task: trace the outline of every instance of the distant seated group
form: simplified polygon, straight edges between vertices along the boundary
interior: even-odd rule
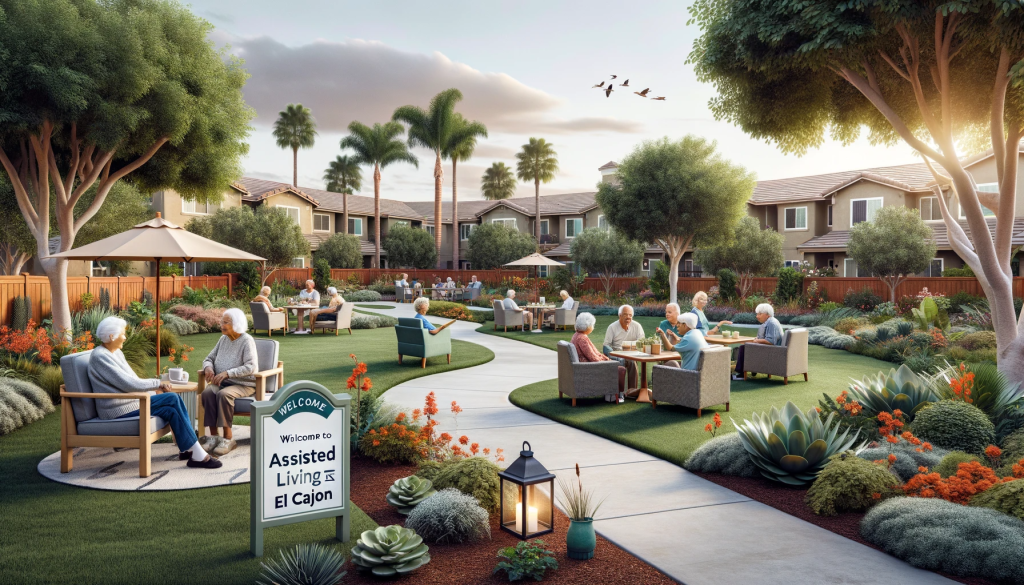
[[[571,343],[575,346],[580,361],[587,362],[606,361],[612,359],[619,361],[619,396],[606,396],[606,400],[623,402],[626,387],[636,387],[637,373],[635,362],[609,356],[610,352],[621,351],[624,342],[637,341],[646,338],[642,325],[634,320],[634,309],[629,305],[621,305],[618,310],[618,319],[607,327],[601,352],[597,351],[589,337],[595,327],[596,319],[591,313],[581,313],[577,318]],[[703,310],[709,301],[705,292],[701,291],[693,295],[691,311],[681,314],[679,304],[671,303],[666,306],[666,319],[662,321],[656,331],[665,348],[671,348],[680,355],[680,361],[670,361],[663,364],[690,370],[697,370],[701,350],[709,345],[704,337],[710,334],[718,334],[722,325],[732,325],[731,321],[723,320],[711,329]],[[756,307],[755,312],[760,325],[756,339],[747,343],[781,345],[784,337],[782,326],[774,316],[774,309],[770,304],[762,303]],[[735,370],[732,376],[732,380],[742,380],[744,345],[739,345]],[[509,291],[510,299],[506,299],[506,303],[514,296],[514,291]]]
[[[430,288],[433,290],[433,297],[441,299],[451,297],[451,289],[459,288],[456,283],[451,277],[447,277],[443,282],[439,276],[435,276],[432,284]],[[402,272],[400,280],[395,281],[395,286],[397,287],[419,291],[423,288],[422,284],[417,280],[410,287],[409,280],[409,275]],[[465,288],[466,290],[482,288],[482,284],[474,274]]]
[[[533,314],[525,309],[519,307],[514,301],[516,294],[515,290],[509,289],[506,293],[506,297],[502,302],[504,309],[523,313],[525,327],[532,329],[533,325]],[[562,303],[560,308],[567,309],[571,309],[574,305],[574,300],[567,291],[563,290],[559,293]],[[548,308],[540,311],[541,320],[545,322],[553,322],[554,318],[554,312]]]
[[[310,328],[314,321],[332,321],[334,316],[343,305],[345,300],[336,288],[332,286],[327,288],[326,293],[330,300],[326,307],[320,307],[321,295],[315,288],[315,282],[311,280],[306,280],[304,289],[299,292],[299,298],[303,303],[318,307],[310,311]],[[259,295],[253,298],[253,302],[263,302],[271,312],[285,312],[286,308],[274,307],[269,298],[271,291],[270,286],[263,286],[260,291]],[[298,318],[297,327],[289,332],[296,334],[307,334],[312,331],[305,328],[305,311],[296,311]]]

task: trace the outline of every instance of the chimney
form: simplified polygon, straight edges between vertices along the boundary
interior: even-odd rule
[[[619,183],[617,175],[618,164],[612,160],[598,168],[601,174],[601,183],[607,183],[617,184]]]

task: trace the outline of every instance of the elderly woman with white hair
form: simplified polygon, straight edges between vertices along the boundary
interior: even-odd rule
[[[143,379],[138,377],[127,362],[121,349],[126,339],[126,322],[118,317],[110,316],[101,321],[97,329],[97,336],[101,344],[92,351],[89,363],[89,378],[95,393],[156,392],[150,399],[150,415],[161,418],[170,425],[180,453],[179,459],[188,461],[187,466],[210,469],[221,468],[222,463],[208,454],[199,443],[182,399],[178,394],[171,392],[171,384],[157,379]],[[122,399],[96,399],[98,416],[103,419],[139,417],[139,400],[126,398]]]
[[[265,304],[270,312],[284,312],[287,310],[282,307],[275,308],[272,304],[269,297],[272,291],[271,286],[263,286],[260,290],[258,295],[253,298],[253,302],[261,302]]]
[[[755,308],[756,317],[760,325],[756,339],[748,343],[771,345],[778,346],[782,344],[784,336],[783,328],[778,320],[774,316],[774,309],[770,304],[762,303]],[[741,345],[738,350],[735,371],[732,378],[734,380],[742,380],[744,369],[744,346]]]
[[[523,313],[524,324],[526,329],[532,329],[533,319],[532,313],[521,308],[515,303],[514,299],[516,295],[516,291],[513,289],[507,289],[506,298],[502,301],[504,309]]]
[[[210,436],[218,435],[216,427],[224,427],[224,438],[230,440],[232,436],[231,428],[234,415],[235,399],[254,395],[256,386],[254,374],[258,371],[257,351],[254,339],[246,333],[247,321],[244,313],[235,307],[225,311],[221,321],[222,336],[203,362],[203,372],[207,385],[201,396],[204,409],[204,418],[203,425],[208,427]]]
[[[677,323],[679,335],[671,330],[664,330],[659,327],[656,331],[659,335],[665,347],[672,347],[680,356],[680,362],[671,361],[667,364],[681,367],[688,370],[697,370],[701,350],[708,346],[703,334],[697,329],[698,319],[693,313],[687,313],[679,316]]]
[[[333,321],[338,310],[344,304],[345,300],[338,291],[336,287],[331,286],[327,288],[327,293],[330,297],[328,306],[311,311],[310,315],[311,325],[313,321]]]
[[[731,325],[732,321],[723,320],[717,324],[714,328],[710,328],[707,318],[702,309],[708,304],[709,300],[705,291],[699,291],[692,297],[692,308],[690,312],[696,316],[698,320],[697,329],[704,335],[720,333],[720,327],[724,325]]]
[[[421,321],[423,328],[427,330],[432,335],[436,335],[439,331],[426,317],[426,313],[429,307],[429,300],[424,297],[418,297],[413,303],[413,308],[416,313],[415,318]]]
[[[577,318],[575,324],[575,332],[571,341],[576,350],[578,358],[581,362],[613,361],[595,348],[589,336],[593,331],[596,324],[596,318],[591,313],[581,313]],[[626,367],[618,365],[618,396],[605,396],[607,401],[624,402],[625,381],[627,372]]]

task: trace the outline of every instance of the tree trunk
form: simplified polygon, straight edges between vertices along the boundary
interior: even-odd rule
[[[540,231],[541,215],[539,205],[539,190],[540,180],[535,178],[535,235],[537,244],[540,245],[541,235]]]
[[[374,166],[374,173],[373,177],[374,183],[374,206],[375,228],[375,250],[373,268],[380,268],[381,231],[380,202],[380,189],[381,177],[379,163]]]
[[[673,236],[669,238],[658,239],[657,242],[665,252],[670,263],[669,274],[670,303],[677,303],[679,264],[688,249],[693,237],[691,235],[685,238],[685,242],[681,236]]]
[[[459,247],[461,235],[459,231],[457,197],[457,179],[456,168],[457,162],[456,157],[452,156],[452,189],[453,241],[452,245],[453,255],[453,267],[456,271],[460,269],[459,260]]]
[[[606,297],[610,297],[612,282],[612,278],[608,276],[603,272],[600,275],[600,277],[604,286],[606,294]]]
[[[44,258],[40,262],[50,284],[52,331],[57,332],[63,332],[65,336],[70,336],[73,329],[69,302],[68,298],[67,277],[68,259]],[[34,301],[39,303],[39,298]]]
[[[442,213],[442,194],[443,172],[440,150],[437,150],[436,155],[434,173],[435,186],[434,193],[435,200],[434,203],[434,211],[435,245],[437,252],[437,268],[441,270],[442,266],[441,247],[443,230]]]
[[[741,298],[746,298],[749,292],[752,287],[752,280],[753,276],[752,273],[746,272],[739,272],[740,280],[740,292]]]
[[[343,193],[343,217],[342,221],[343,225],[342,233],[348,236],[348,219],[349,221],[348,212],[348,188],[346,187]]]
[[[297,156],[298,148],[294,146],[293,151],[293,186],[297,188]]]
[[[896,300],[896,291],[900,282],[898,278],[887,277],[883,277],[882,280],[888,287],[890,291],[890,300],[895,306]]]

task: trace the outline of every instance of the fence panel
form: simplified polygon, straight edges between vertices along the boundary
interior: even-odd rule
[[[443,282],[450,277],[455,281],[464,284],[470,282],[472,276],[476,276],[478,280],[490,286],[498,286],[504,279],[516,277],[525,278],[531,273],[525,270],[465,270],[443,269],[332,269],[331,278],[335,280],[349,280],[354,274],[361,285],[369,285],[382,276],[386,277],[389,281],[398,280],[399,275],[408,273],[410,281],[419,280],[429,283],[433,282],[434,277],[440,277]]]

